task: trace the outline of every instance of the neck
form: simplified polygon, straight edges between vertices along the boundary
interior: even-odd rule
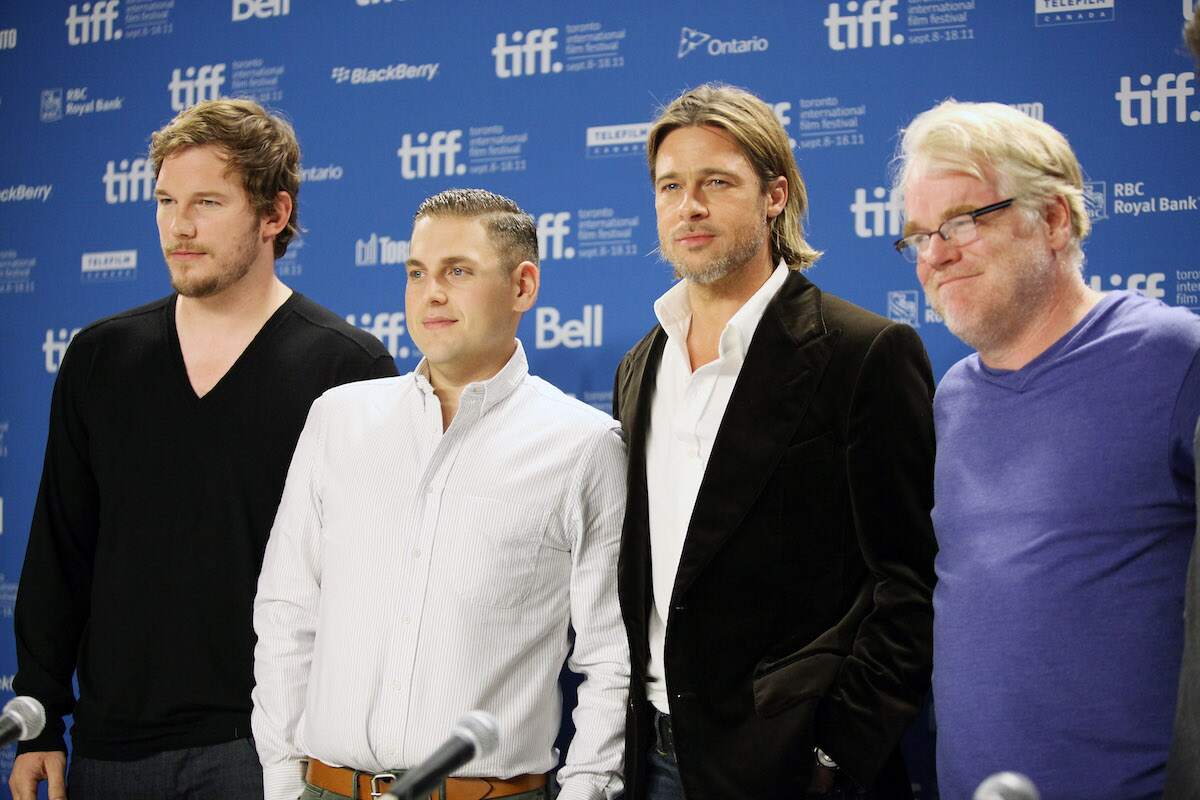
[[[687,285],[689,301],[692,309],[691,331],[715,330],[718,336],[733,315],[763,286],[773,273],[774,267],[765,259],[759,259],[744,266],[712,284],[700,284],[690,281]]]
[[[469,384],[489,380],[499,373],[510,360],[516,349],[515,337],[511,346],[502,358],[488,361],[486,366],[480,366],[473,369],[457,369],[434,365],[427,361],[429,380],[441,406],[443,425],[443,431],[447,429],[457,412],[462,392]]]
[[[191,297],[179,296],[176,307],[177,319],[196,325],[214,325],[232,327],[256,324],[260,325],[286,301],[293,291],[275,276],[273,261],[268,264],[256,264],[241,280],[217,294],[206,297]]]
[[[1047,296],[1045,304],[1032,318],[1032,322],[1019,331],[1008,343],[979,351],[980,358],[990,368],[1006,370],[1018,370],[1028,364],[1048,349],[1077,324],[1099,301],[1103,295],[1085,284],[1079,272],[1073,267],[1068,267],[1068,271],[1058,283],[1056,290]]]

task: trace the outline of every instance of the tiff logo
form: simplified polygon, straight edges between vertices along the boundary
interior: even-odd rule
[[[99,0],[93,3],[83,3],[81,8],[74,4],[70,5],[66,21],[68,44],[72,46],[97,42],[118,40],[122,38],[124,32],[114,27],[118,17],[120,0]]]
[[[495,59],[495,75],[500,78],[518,77],[539,74],[558,73],[562,71],[563,63],[552,60],[552,54],[559,47],[556,37],[559,32],[557,26],[544,29],[533,29],[526,32],[517,31],[511,34],[512,45],[508,43],[508,38],[503,32],[496,35],[496,43],[491,51]]]
[[[1120,89],[1114,95],[1120,106],[1120,116],[1123,126],[1134,126],[1152,124],[1163,124],[1171,122],[1200,121],[1200,110],[1192,110],[1189,114],[1187,99],[1197,93],[1193,83],[1195,74],[1191,72],[1172,73],[1168,72],[1158,76],[1156,81],[1150,74],[1140,75],[1139,84],[1143,87],[1150,87],[1154,82],[1154,88],[1133,89],[1131,76],[1121,76]],[[1172,99],[1174,108],[1173,120],[1169,107]]]
[[[225,64],[195,66],[184,69],[175,68],[172,72],[172,78],[167,87],[170,93],[172,111],[180,111],[199,102],[218,99],[225,80]]]
[[[406,332],[404,312],[395,311],[393,312],[382,312],[374,314],[364,313],[358,315],[348,314],[345,318],[347,322],[358,327],[376,337],[386,348],[393,358],[407,358],[412,352],[408,346],[401,344],[402,338]]]
[[[132,160],[122,159],[118,164],[111,160],[107,162],[106,170],[102,178],[105,188],[105,200],[107,204],[114,204],[153,199],[154,185],[156,177],[151,163],[146,158],[137,158]]]
[[[263,19],[290,14],[290,0],[232,0],[232,22],[244,21],[253,17]]]
[[[854,201],[849,208],[854,216],[854,227],[855,235],[860,238],[869,238],[886,235],[894,237],[899,236],[901,230],[902,200],[898,192],[894,190],[889,191],[882,187],[875,187],[872,191],[873,200],[868,202],[866,190],[862,188],[855,189]]]
[[[408,180],[445,175],[463,175],[466,171],[466,165],[458,163],[456,157],[463,149],[461,142],[462,130],[428,132],[417,133],[414,145],[413,134],[404,133],[397,154],[401,161],[401,173],[403,178]]]
[[[410,249],[408,240],[398,240],[372,233],[367,240],[357,239],[355,247],[355,266],[367,266],[399,264],[405,264],[409,256]]]
[[[1152,299],[1163,299],[1167,292],[1159,284],[1166,279],[1165,273],[1155,272],[1153,273],[1132,273],[1126,278],[1119,274],[1111,274],[1108,278],[1109,285],[1114,289],[1121,289],[1123,283],[1125,289]],[[1104,291],[1101,275],[1091,275],[1088,280],[1090,287],[1096,291]]]
[[[61,328],[57,330],[47,328],[42,348],[44,355],[44,363],[46,371],[51,374],[57,373],[69,345],[74,336],[79,332],[80,328],[69,329]]]
[[[18,32],[16,28],[4,29],[0,31],[0,50],[14,49],[17,45],[18,37]]]
[[[560,311],[556,308],[547,306],[537,308],[535,316],[535,349],[552,349],[560,346],[570,349],[600,347],[603,341],[603,306],[599,304],[583,306],[581,318],[562,321]]]
[[[547,212],[539,215],[537,222],[537,233],[539,248],[539,256],[541,260],[574,258],[575,254],[574,248],[564,246],[566,236],[570,234],[571,230],[569,223],[571,219],[571,212]]]
[[[828,47],[836,51],[873,47],[877,43],[883,46],[904,44],[903,34],[892,34],[892,23],[897,21],[899,16],[895,9],[899,0],[866,0],[861,5],[861,12],[857,14],[860,4],[854,0],[844,5],[849,14],[842,14],[840,4],[836,2],[830,2],[824,24],[828,29]]]

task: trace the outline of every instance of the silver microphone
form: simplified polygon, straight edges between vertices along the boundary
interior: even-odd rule
[[[994,774],[985,779],[976,789],[973,796],[973,800],[1040,800],[1040,794],[1031,780],[1025,775],[1014,772],[1007,771]]]
[[[17,696],[10,700],[0,713],[0,748],[16,740],[26,741],[37,737],[44,728],[46,719],[44,707],[36,698],[25,696]]]

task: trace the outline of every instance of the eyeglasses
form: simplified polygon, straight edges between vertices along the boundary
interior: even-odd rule
[[[941,224],[937,230],[933,231],[913,233],[894,242],[895,249],[911,263],[916,263],[919,256],[927,253],[933,236],[938,235],[948,244],[959,247],[969,244],[978,238],[977,219],[987,214],[1005,209],[1015,202],[1017,198],[1011,198],[949,218]]]

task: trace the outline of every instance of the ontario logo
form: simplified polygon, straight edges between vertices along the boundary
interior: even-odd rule
[[[709,56],[719,56],[743,54],[766,51],[769,47],[769,42],[765,37],[756,36],[746,39],[719,39],[707,33],[686,26],[681,28],[680,40],[677,58],[682,59],[703,45]]]

